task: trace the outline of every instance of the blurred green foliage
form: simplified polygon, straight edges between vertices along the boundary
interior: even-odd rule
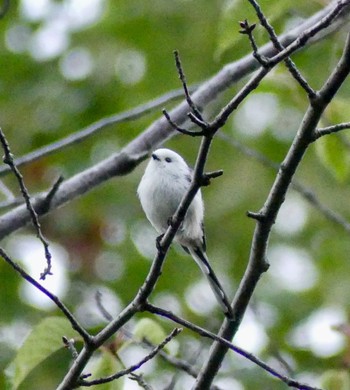
[[[241,0],[161,1],[122,0],[88,1],[19,0],[11,2],[10,10],[0,21],[0,99],[1,125],[16,157],[72,133],[106,116],[132,108],[180,86],[173,59],[173,49],[179,50],[189,85],[208,78],[227,63],[251,52],[248,40],[238,33],[240,20],[247,18],[251,24],[258,21],[248,2]],[[270,271],[262,278],[249,311],[251,319],[243,322],[242,329],[247,328],[248,336],[237,336],[237,342],[286,373],[286,360],[294,376],[316,386],[323,372],[349,363],[347,339],[329,327],[348,319],[350,294],[348,255],[350,251],[349,233],[340,225],[330,221],[316,208],[291,189],[282,220],[278,221],[270,241],[271,250],[279,245],[279,258],[273,257]],[[148,271],[154,248],[154,234],[144,216],[136,196],[136,188],[144,168],[143,164],[130,175],[114,179],[41,220],[45,236],[65,250],[69,257],[65,276],[69,281],[62,299],[86,326],[96,331],[106,323],[94,298],[94,291],[103,290],[102,303],[114,315],[135,296]],[[221,137],[214,141],[208,163],[208,170],[223,169],[225,174],[203,190],[206,207],[206,226],[209,259],[232,297],[246,268],[255,223],[246,217],[246,210],[257,211],[263,204],[277,173]],[[280,163],[291,143],[307,106],[306,95],[281,64],[264,80],[259,88],[234,114],[222,131],[228,136]],[[47,189],[60,173],[68,178],[120,149],[161,115],[159,110],[140,119],[110,127],[82,142],[22,168],[25,181],[31,193]],[[296,175],[297,179],[314,192],[323,204],[349,220],[349,137],[346,131],[319,141],[307,153]],[[197,306],[191,300],[193,290],[202,302],[211,301],[210,290],[197,287],[202,278],[194,262],[176,247],[170,252],[152,301],[216,332],[222,320],[220,308],[204,304]],[[61,314],[55,309],[42,309],[22,294],[24,281],[5,263],[0,260],[0,388],[5,386],[3,371],[13,359],[28,333],[43,319]],[[321,87],[339,58],[345,38],[343,30],[297,53],[293,58],[302,73],[314,88]],[[226,378],[235,378],[247,390],[272,388],[278,390],[287,387],[240,357],[229,353],[218,379],[223,389]],[[316,1],[260,1],[260,5],[279,34],[320,9],[324,2]],[[35,372],[30,373],[20,389],[54,389],[72,359],[67,352],[54,349],[55,354]],[[177,339],[180,345],[177,357],[192,360],[195,355],[198,366],[205,359],[210,343],[185,330]],[[328,109],[322,122],[324,126],[349,120],[348,110],[350,86],[346,83]],[[145,380],[155,384],[169,383],[175,370],[158,359],[146,370]],[[180,152],[190,164],[194,163],[199,141],[180,135],[165,144]],[[108,351],[102,350],[91,370],[98,374],[111,374],[121,366]],[[311,340],[324,338],[323,329],[336,338],[329,351],[316,347]],[[223,98],[210,109],[211,114],[233,96],[243,82],[224,93]],[[19,190],[13,176],[7,175],[3,182],[18,196]],[[313,314],[323,313],[332,308],[325,324],[320,320],[310,325]],[[174,324],[152,317],[162,331],[167,334]],[[267,34],[257,25],[256,37],[259,44],[267,43]],[[11,238],[12,243],[34,232],[29,228]],[[185,373],[178,378],[178,389],[184,388],[185,378]],[[297,262],[303,252],[308,268]],[[124,365],[137,363],[126,355]],[[283,270],[279,277],[274,269]],[[110,388],[122,388],[119,383]]]

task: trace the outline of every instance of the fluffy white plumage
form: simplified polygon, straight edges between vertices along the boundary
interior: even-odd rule
[[[143,209],[148,219],[159,234],[164,234],[168,227],[169,218],[172,217],[189,187],[192,179],[192,171],[182,157],[173,151],[168,149],[157,149],[152,155],[137,190],[138,195]],[[206,248],[205,239],[203,228],[204,207],[200,189],[189,207],[183,222],[177,232],[175,239],[193,258],[199,266],[207,278],[214,293],[225,314],[228,318],[232,319],[232,310],[226,295],[209,262],[205,252]]]

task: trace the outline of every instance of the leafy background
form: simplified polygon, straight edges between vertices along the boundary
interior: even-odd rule
[[[224,65],[250,52],[248,40],[238,33],[238,20],[257,21],[248,1],[238,0],[163,1],[119,0],[24,0],[11,2],[9,11],[0,22],[1,35],[0,97],[1,125],[16,157],[72,133],[106,116],[127,110],[179,87],[172,51],[179,50],[189,84],[196,84],[208,78]],[[332,327],[347,323],[350,298],[348,254],[350,250],[349,234],[343,227],[328,220],[298,193],[291,189],[271,236],[269,257],[271,268],[261,281],[235,342],[285,372],[314,385],[321,385],[323,375],[337,375],[349,359],[348,338]],[[86,327],[98,331],[106,322],[96,304],[95,293],[100,290],[104,306],[114,315],[133,298],[146,275],[154,252],[154,234],[144,216],[135,193],[144,168],[143,164],[130,175],[113,180],[45,217],[42,222],[44,232],[51,242],[54,256],[54,275],[46,282],[67,304]],[[244,153],[233,141],[260,152],[273,161],[280,162],[288,149],[307,106],[307,98],[281,64],[243,104],[232,117],[214,143],[208,163],[208,170],[223,169],[225,174],[203,190],[206,207],[206,227],[209,257],[231,297],[235,292],[247,263],[254,223],[246,217],[246,210],[257,211],[263,204],[277,172]],[[58,384],[71,360],[70,353],[58,344],[48,352],[44,352],[38,365],[19,373],[23,363],[33,351],[33,346],[20,348],[32,328],[37,336],[39,350],[49,344],[39,323],[45,318],[48,334],[61,335],[53,318],[61,314],[37,292],[33,292],[4,262],[0,262],[0,372],[7,370],[7,385],[4,372],[0,374],[0,387],[27,389],[51,389]],[[61,173],[67,178],[117,151],[161,115],[159,109],[142,118],[107,128],[85,141],[22,168],[26,184],[32,194],[48,188]],[[168,257],[163,274],[153,295],[153,301],[213,331],[219,327],[222,315],[196,265],[175,246]],[[345,132],[320,140],[310,148],[295,178],[314,192],[323,204],[349,220],[349,138]],[[293,58],[303,74],[314,88],[320,88],[339,58],[346,36],[342,30],[330,37],[297,53]],[[221,388],[235,390],[263,388],[282,389],[286,387],[240,357],[229,353],[216,382]],[[259,3],[279,34],[325,6],[326,1],[263,1]],[[1,243],[16,259],[37,278],[44,267],[42,250],[31,228],[25,228]],[[187,330],[178,338],[177,357],[203,361],[210,344]],[[323,125],[348,121],[349,83],[346,83],[326,113]],[[174,375],[172,367],[157,359],[143,368],[146,379],[157,388],[164,388]],[[189,163],[194,164],[199,140],[178,136],[165,144],[181,153]],[[106,348],[91,364],[90,371],[98,374],[115,372],[120,365]],[[133,343],[121,342],[124,349],[120,352],[123,365],[133,364],[146,351]],[[207,109],[209,117],[239,89],[241,82],[228,91],[222,99]],[[105,387],[112,389],[137,389],[135,381],[123,380]],[[177,389],[191,388],[192,379],[181,373],[177,378]],[[19,193],[16,182],[9,174],[3,181],[16,197]],[[127,326],[130,333],[140,329],[141,314]],[[266,33],[258,25],[255,36],[260,44],[267,41]],[[165,332],[169,332],[174,324],[155,319]],[[62,334],[70,331],[62,324]]]

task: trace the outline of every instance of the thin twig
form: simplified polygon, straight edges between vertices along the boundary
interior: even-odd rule
[[[276,50],[281,51],[285,48],[283,46],[280,42],[277,35],[274,30],[272,26],[268,21],[263,12],[259,4],[254,0],[248,0],[255,10],[258,17],[262,26],[265,28],[269,35],[271,41],[276,49]],[[315,92],[305,79],[301,74],[292,60],[288,56],[284,61],[289,71],[294,78],[307,93],[310,99],[315,97]],[[255,55],[258,55],[257,48]]]
[[[265,57],[263,56],[259,53],[257,44],[254,37],[253,32],[256,26],[256,24],[249,24],[247,18],[243,21],[239,22],[241,28],[243,29],[239,31],[242,34],[247,35],[249,40],[252,47],[253,53],[254,58],[259,62],[261,66],[269,68],[269,60]]]
[[[185,135],[188,135],[194,137],[198,136],[202,136],[205,134],[203,130],[201,131],[192,131],[184,129],[178,126],[171,118],[169,114],[166,109],[163,109],[162,112],[165,117],[174,130],[175,130]]]
[[[205,337],[218,342],[223,345],[257,365],[273,376],[277,378],[290,387],[293,387],[302,390],[321,390],[316,388],[299,382],[293,379],[281,374],[276,370],[258,358],[253,354],[248,352],[241,348],[231,343],[230,341],[223,338],[214,333],[213,333],[178,316],[169,311],[156,306],[149,303],[144,305],[144,310],[149,311],[149,312],[166,318],[187,328],[203,337]]]
[[[20,157],[16,158],[15,163],[17,167],[23,166],[49,155],[79,143],[92,136],[104,129],[110,126],[138,119],[152,112],[170,102],[183,98],[183,89],[179,89],[168,92],[161,96],[151,100],[132,109],[107,117],[103,118],[80,130],[50,144],[46,145]],[[3,176],[11,171],[8,167],[0,167],[0,176]],[[194,91],[199,86],[193,85],[195,86],[188,87],[189,91]]]
[[[57,389],[62,390],[66,390],[70,389],[74,386],[87,362],[92,355],[95,349],[109,338],[114,333],[124,325],[135,313],[141,309],[145,299],[151,294],[157,281],[161,271],[164,258],[163,253],[158,252],[145,282],[140,289],[136,298],[122,311],[118,317],[104,328],[94,339],[94,343],[93,348],[85,345],[78,358],[73,364],[72,367]],[[159,141],[171,136],[171,127],[168,122],[164,120],[159,120],[160,128],[157,127],[158,122],[146,132],[144,138],[136,139],[123,150],[124,156],[131,158],[140,155],[140,146],[142,151],[148,150],[154,145],[159,143]],[[177,215],[179,219],[178,223],[181,224],[181,215],[186,212],[186,208],[193,198],[195,193],[195,190],[189,192],[188,196],[184,199],[178,210]],[[186,102],[173,111],[175,118],[180,118],[182,121],[188,109]],[[178,226],[174,229],[172,225],[162,240],[163,249],[165,244],[169,246]],[[229,77],[225,79],[225,84],[215,83],[214,95],[227,88],[228,79],[230,83],[236,78],[232,78],[231,71]],[[108,159],[113,162],[113,170],[109,173],[104,172],[104,176],[110,177],[118,172],[118,166],[113,159]],[[197,95],[201,102],[209,102],[205,95],[199,90]],[[204,158],[198,158],[199,172],[203,173],[202,169],[205,162]],[[202,146],[205,156],[210,144],[206,144]],[[121,159],[121,163],[123,164],[122,171],[125,175],[126,169],[125,164],[125,160]],[[289,31],[287,40],[291,40]],[[132,159],[132,162],[136,161]],[[90,171],[84,174],[90,173]],[[141,141],[142,147],[140,145]]]
[[[346,123],[341,123],[339,124],[326,127],[322,128],[315,129],[314,134],[314,141],[315,141],[321,137],[332,134],[338,132],[342,130],[349,129],[350,127],[350,122],[344,122]]]
[[[41,230],[41,226],[39,221],[37,213],[32,205],[29,193],[25,185],[22,174],[21,174],[16,165],[7,140],[1,128],[0,129],[0,141],[2,145],[5,155],[2,161],[9,166],[13,172],[19,184],[21,192],[26,204],[26,206],[30,214],[33,225],[36,230],[37,236],[43,245],[47,264],[46,268],[40,276],[40,280],[45,280],[46,276],[51,275],[52,263],[51,261],[52,257],[49,247],[49,243],[44,236]]]
[[[319,211],[324,217],[342,227],[346,231],[350,233],[350,222],[341,215],[328,207],[321,202],[313,191],[295,179],[293,179],[291,184],[294,190],[298,192],[308,203]],[[258,151],[243,144],[222,132],[218,132],[218,137],[224,140],[243,154],[260,162],[265,167],[278,171],[280,165],[267,157]],[[256,220],[260,220],[264,217],[259,213],[252,212],[248,211],[247,216]]]
[[[350,41],[348,36],[342,56],[336,68],[314,100],[310,100],[310,104],[294,140],[282,164],[266,201],[260,212],[264,217],[257,221],[252,242],[248,265],[232,303],[234,321],[224,322],[220,330],[220,335],[230,339],[236,334],[252,296],[262,275],[269,267],[267,260],[267,251],[271,229],[286,195],[295,172],[302,158],[311,142],[311,136],[323,112],[349,73],[349,61]],[[228,348],[219,343],[214,343],[206,361],[197,378],[192,390],[207,390],[214,379]],[[280,62],[289,56],[292,52],[301,47],[318,32],[328,26],[339,13],[350,1],[345,2],[338,2],[331,12],[315,25],[307,30],[293,43],[270,59],[272,64],[276,61]],[[217,123],[225,123],[243,96],[239,97],[236,95],[214,120],[211,124],[213,126]],[[254,88],[268,72],[268,68],[262,68],[250,82]]]
[[[132,373],[129,375],[129,379],[132,380],[136,381],[139,386],[145,390],[152,390],[152,387],[148,384],[146,382],[143,377],[143,375],[138,375],[134,373]]]
[[[290,56],[293,53],[306,45],[308,41],[321,31],[331,25],[334,20],[335,20],[345,7],[349,6],[350,3],[349,0],[338,0],[332,10],[317,23],[305,31],[294,41],[290,45],[286,47],[274,56],[270,58],[270,63],[278,63]]]
[[[273,67],[285,59],[297,50],[306,45],[307,42],[319,32],[329,26],[342,10],[345,6],[349,5],[350,1],[338,1],[334,8],[323,18],[317,23],[303,32],[297,39],[284,49],[269,59],[269,67],[262,67],[259,72],[249,80],[249,81],[242,89],[221,111],[210,124],[211,129],[218,129],[222,127],[232,113],[251,91],[258,87],[260,82],[269,72]]]
[[[25,202],[22,196],[18,196],[11,199],[5,200],[0,202],[0,209],[3,209],[12,207],[24,204]],[[36,194],[32,196],[35,197],[39,196],[39,194]]]
[[[139,369],[143,365],[153,358],[153,357],[157,355],[159,351],[163,349],[165,346],[167,344],[183,330],[180,328],[175,328],[167,337],[146,356],[141,360],[137,363],[131,366],[130,367],[110,376],[89,381],[82,380],[78,381],[78,385],[87,387],[105,383],[107,383],[129,374]]]
[[[104,306],[102,302],[102,294],[100,290],[97,290],[95,296],[95,301],[96,299],[97,306],[104,318],[109,322],[113,321],[113,317]]]
[[[215,178],[217,178],[223,175],[223,170],[217,170],[215,171],[203,173],[202,179],[201,186],[207,186],[211,184],[211,180]]]
[[[204,120],[202,115],[196,105],[193,101],[189,93],[186,80],[185,74],[183,70],[180,58],[178,51],[174,51],[175,61],[178,74],[182,84],[184,90],[185,98],[191,110],[188,114],[188,116],[192,123],[193,123],[202,129],[201,131],[197,131],[193,132],[180,128],[175,122],[171,120],[170,116],[167,111],[163,109],[163,113],[166,118],[171,126],[177,131],[186,135],[195,136],[200,136],[205,135],[210,133],[210,128],[208,123]]]
[[[183,70],[179,54],[177,50],[174,51],[175,62],[179,77],[182,83],[183,88],[185,95],[186,100],[189,106],[191,111],[195,114],[196,117],[202,120],[203,119],[201,113],[193,101],[191,97],[189,92],[189,88],[187,86],[186,78],[184,73]]]
[[[230,339],[236,334],[252,296],[262,275],[268,269],[267,252],[271,230],[281,207],[284,201],[294,175],[305,153],[313,140],[313,133],[324,111],[348,76],[350,71],[350,34],[348,34],[342,55],[337,65],[316,96],[310,103],[291,146],[284,159],[266,200],[260,212],[265,218],[257,221],[251,245],[251,250],[247,267],[232,304],[235,321],[223,324],[219,333]],[[212,382],[227,351],[227,347],[215,342],[192,390],[207,390]],[[340,11],[341,7],[346,5],[340,1],[333,11],[312,29],[305,33],[299,43],[303,44],[303,39],[309,39],[321,26],[325,27]],[[292,44],[274,58],[282,59],[281,53],[288,54]]]
[[[64,177],[63,176],[59,176],[57,180],[54,183],[52,187],[49,191],[46,196],[45,202],[47,203],[47,208],[49,209],[51,203],[60,186],[64,179]]]
[[[141,311],[144,304],[152,293],[161,274],[166,254],[185,216],[189,206],[200,186],[198,177],[191,183],[193,184],[179,206],[173,218],[173,221],[162,238],[160,245],[162,250],[158,250],[145,281],[139,290],[136,296],[130,304],[111,322],[94,337],[89,344],[85,345],[78,357],[74,362],[72,366],[56,390],[70,390],[76,385],[86,364],[91,357],[95,350],[111,337],[114,333],[120,329],[139,311]]]
[[[194,378],[198,375],[198,371],[194,368],[192,364],[184,360],[175,357],[170,355],[164,351],[159,351],[159,355],[162,359],[170,364],[175,367],[185,372]],[[134,343],[148,348],[155,348],[155,345],[146,339],[141,340],[135,340],[132,333],[126,329],[124,327],[121,331],[123,335],[124,335]],[[113,320],[112,316],[107,310],[104,306],[102,300],[102,293],[98,290],[95,295],[95,298],[99,309],[102,314],[109,322]],[[221,390],[217,386],[213,386],[210,390]]]
[[[147,155],[150,150],[177,134],[163,116],[154,122],[144,131],[127,145],[118,153],[68,179],[62,184],[55,197],[51,209],[56,208],[95,188],[102,183],[116,176],[120,176],[132,171]],[[197,89],[193,96],[198,105],[202,107],[206,106],[235,83],[258,68],[256,61],[250,54],[238,61],[226,65]],[[29,214],[23,205],[0,216],[0,240],[21,227],[25,226],[30,220]],[[307,19],[302,23],[279,37],[280,42],[285,46],[289,45],[301,35],[315,25],[333,10],[338,1],[333,2]],[[347,6],[342,14],[337,15],[335,20],[328,27],[327,31],[314,36],[310,44],[331,35],[345,23],[350,13],[350,6],[343,3],[343,7]],[[187,102],[183,102],[171,111],[171,116],[174,121],[182,124],[186,119],[188,108]],[[266,56],[270,56],[276,51],[270,42],[259,50]],[[33,152],[34,156],[25,155],[27,157],[39,157],[43,154]],[[15,164],[24,163],[27,159],[17,159]],[[42,200],[40,196],[33,201],[39,205]],[[293,50],[297,50],[297,46],[293,46]],[[0,166],[0,175],[2,171]]]
[[[23,278],[40,291],[50,299],[62,312],[69,321],[74,329],[79,333],[87,344],[90,344],[91,340],[91,336],[79,323],[73,315],[60,299],[48,290],[33,278],[22,268],[15,262],[11,258],[5,251],[4,249],[0,247],[0,256]]]

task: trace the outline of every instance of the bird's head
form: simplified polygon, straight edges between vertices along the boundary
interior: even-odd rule
[[[178,173],[182,172],[186,174],[190,171],[184,159],[180,155],[173,151],[169,149],[162,148],[157,150],[152,153],[151,158],[149,165],[157,171],[162,170],[170,173],[175,173],[180,174]]]

